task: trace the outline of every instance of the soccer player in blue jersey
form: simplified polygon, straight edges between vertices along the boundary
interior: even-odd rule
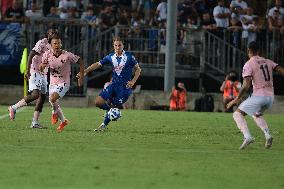
[[[104,110],[109,111],[111,107],[121,107],[128,99],[132,92],[132,88],[139,77],[141,72],[141,68],[133,55],[129,52],[123,51],[123,42],[121,38],[115,37],[113,41],[114,52],[110,53],[98,62],[94,63],[84,70],[84,76],[90,72],[99,68],[108,63],[112,65],[113,72],[112,73],[112,79],[109,85],[104,88],[99,95],[95,100],[95,105],[100,108]],[[107,112],[103,122],[95,131],[99,132],[105,130],[110,121]],[[132,75],[133,67],[135,71],[132,79]],[[78,74],[77,77],[81,77]]]

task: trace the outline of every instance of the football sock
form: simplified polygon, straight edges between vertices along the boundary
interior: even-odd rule
[[[65,117],[61,108],[60,107],[59,105],[58,107],[58,111],[57,112],[58,116],[62,123],[63,122],[65,121]]]
[[[52,107],[52,114],[56,114],[58,110],[59,104],[58,100],[56,100],[53,104],[50,100],[50,103]]]
[[[104,110],[109,111],[110,110],[110,106],[106,103],[104,103],[100,108]]]
[[[14,105],[12,105],[12,109],[16,110],[22,107],[27,105],[27,104],[23,98],[22,100],[21,100],[17,103]]]
[[[110,120],[108,114],[106,114],[104,120],[104,122],[103,122],[105,126],[105,127],[109,124]]]
[[[34,111],[33,122],[38,123],[39,118],[40,114],[40,112],[38,111]]]
[[[251,135],[247,126],[247,123],[243,115],[239,112],[235,111],[233,114],[233,117],[237,125],[237,126],[241,131],[246,139],[251,138]]]
[[[263,118],[262,116],[256,117],[257,116],[253,116],[253,118],[257,125],[264,133],[266,139],[270,138],[271,137],[270,134],[268,126],[266,122]]]

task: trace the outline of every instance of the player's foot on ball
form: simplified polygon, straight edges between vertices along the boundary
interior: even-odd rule
[[[65,121],[60,123],[60,124],[57,128],[58,133],[59,132],[63,131],[64,127],[68,124],[68,120],[65,119]]]
[[[94,129],[95,132],[101,132],[105,131],[106,127],[106,125],[102,123],[97,129]]]
[[[9,106],[8,109],[10,120],[14,120],[15,118],[16,110],[13,109],[12,106]]]
[[[55,113],[53,113],[51,118],[51,122],[53,125],[57,123],[58,121],[58,115]]]
[[[31,124],[31,128],[36,129],[45,129],[47,128],[43,126],[38,123],[34,123],[36,124]]]
[[[273,141],[273,137],[271,137],[267,139],[266,138],[265,147],[267,149],[271,148]]]
[[[247,138],[246,140],[245,138],[242,144],[239,149],[241,150],[245,149],[248,145],[254,142],[253,138]]]

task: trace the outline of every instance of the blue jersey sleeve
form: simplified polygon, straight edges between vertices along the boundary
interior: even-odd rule
[[[138,62],[134,56],[134,55],[131,54],[131,65],[134,67],[137,63],[138,65]]]
[[[104,65],[108,63],[111,63],[111,59],[110,55],[105,56],[101,61],[100,59],[99,63],[102,65]]]

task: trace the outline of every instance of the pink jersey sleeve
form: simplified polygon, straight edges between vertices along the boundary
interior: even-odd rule
[[[33,50],[40,54],[43,52],[44,52],[44,50],[46,46],[46,44],[45,39],[41,39],[43,40],[39,40],[36,44],[32,50]]]
[[[254,75],[253,74],[252,68],[250,64],[248,63],[250,62],[246,62],[246,63],[243,68],[242,77],[244,78],[250,76]]]
[[[49,54],[51,52],[47,51],[43,54],[42,59],[41,63],[42,61],[42,63],[47,62],[48,64],[48,60]]]
[[[68,53],[68,58],[71,64],[72,63],[77,63],[80,58],[80,57],[72,53]]]
[[[273,70],[278,66],[278,64],[270,60],[267,61],[269,61],[271,65]]]

